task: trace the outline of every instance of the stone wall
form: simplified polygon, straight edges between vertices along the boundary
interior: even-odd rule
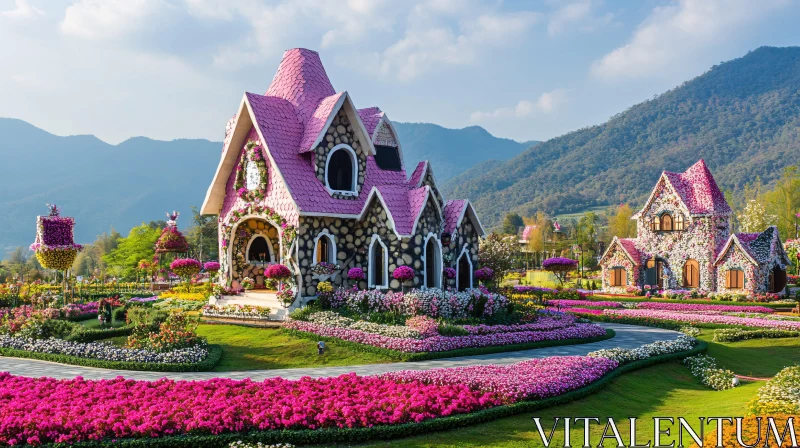
[[[264,285],[264,267],[251,264],[247,261],[247,246],[253,236],[258,235],[266,236],[272,247],[272,262],[276,263],[280,261],[280,238],[277,229],[270,224],[262,220],[256,219],[249,219],[240,223],[235,232],[232,249],[232,261],[231,274],[232,286],[236,288],[244,277],[249,277],[255,281],[256,285]]]
[[[444,201],[442,196],[439,191],[437,186],[434,180],[431,169],[429,168],[423,180],[422,185],[426,185],[430,187],[432,193],[438,203],[440,208],[443,210],[444,206]]]
[[[334,118],[323,139],[315,149],[314,164],[315,174],[319,181],[326,185],[325,170],[327,158],[331,150],[336,146],[340,144],[347,144],[354,150],[357,156],[357,168],[358,172],[356,189],[356,193],[360,192],[365,179],[367,155],[366,153],[367,149],[362,147],[356,136],[352,125],[342,107]],[[342,199],[356,199],[356,197],[338,194],[334,193],[334,197]]]
[[[465,246],[469,252],[473,267],[473,271],[478,268],[478,255],[480,236],[477,228],[467,213],[458,227],[452,236],[450,244],[446,246],[443,245],[443,263],[444,267],[450,267],[457,269],[456,263],[458,258]],[[455,287],[455,279],[446,279],[446,286]]]

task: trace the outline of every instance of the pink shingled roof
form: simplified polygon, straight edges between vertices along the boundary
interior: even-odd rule
[[[731,215],[731,210],[704,161],[702,159],[682,173],[663,172],[691,213],[697,215]]]
[[[618,240],[621,246],[630,256],[636,265],[640,265],[640,258],[639,253],[634,244],[634,240],[629,238],[619,238]]]
[[[428,161],[419,162],[417,166],[413,172],[408,182],[409,188],[416,188],[420,187],[423,177],[428,165]]]
[[[372,138],[379,122],[382,116],[383,116],[383,112],[377,107],[371,107],[369,108],[359,109],[358,113],[369,135],[369,138]]]
[[[402,235],[409,235],[414,231],[412,229],[415,216],[412,212],[413,208],[410,204],[408,191],[404,186],[392,185],[384,185],[377,188],[385,204],[395,223],[395,230]]]
[[[300,143],[300,152],[311,151],[314,149],[313,145],[318,136],[327,129],[326,125],[328,120],[331,115],[338,111],[333,110],[337,103],[344,94],[344,91],[327,97],[323,99],[305,123],[305,128],[303,137]]]
[[[321,101],[325,98],[336,94],[323,66],[318,53],[308,49],[296,48],[286,51],[270,86],[264,95],[285,99],[295,107],[295,114],[305,126]]]
[[[466,200],[450,200],[446,202],[444,209],[444,231],[448,233],[453,233],[459,224],[459,220],[463,213],[468,201]]]

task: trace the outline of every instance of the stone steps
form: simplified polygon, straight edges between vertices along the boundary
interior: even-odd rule
[[[209,299],[209,303],[223,306],[228,305],[250,305],[270,308],[270,320],[285,320],[293,308],[286,309],[281,301],[276,296],[275,292],[254,292],[249,291],[237,296],[222,296],[218,298],[213,297]]]

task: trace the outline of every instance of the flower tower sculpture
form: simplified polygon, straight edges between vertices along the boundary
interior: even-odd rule
[[[63,284],[64,300],[66,300],[66,273],[71,267],[76,257],[78,252],[82,250],[82,246],[74,242],[73,230],[75,222],[74,218],[60,216],[60,210],[56,204],[47,204],[50,210],[49,216],[37,216],[37,229],[35,241],[29,248],[35,253],[40,264],[45,268],[63,272]]]
[[[177,228],[177,220],[179,216],[178,212],[174,211],[171,213],[165,213],[168,218],[166,227],[163,230],[161,235],[157,241],[155,250],[157,254],[168,253],[184,253],[189,251],[189,247],[185,237]]]

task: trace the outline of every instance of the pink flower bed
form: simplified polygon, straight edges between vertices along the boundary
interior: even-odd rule
[[[283,326],[285,328],[312,333],[323,336],[334,337],[345,340],[408,353],[427,352],[438,352],[466,348],[515,344],[550,340],[579,339],[603,336],[607,332],[601,327],[594,324],[575,324],[569,327],[546,331],[522,331],[506,333],[496,333],[485,335],[453,336],[455,337],[438,336],[422,339],[399,338],[384,336],[348,328],[329,327],[309,322],[297,320],[290,320]]]
[[[532,323],[507,325],[464,325],[463,328],[472,335],[482,335],[500,333],[505,333],[527,331],[549,331],[569,327],[574,325],[575,321],[574,317],[567,315],[557,318],[551,317],[541,317]]]
[[[722,313],[727,312],[738,312],[761,313],[770,314],[775,312],[770,308],[759,306],[720,305],[689,304],[679,303],[641,302],[637,304],[637,308],[642,309],[660,310],[681,311],[693,312],[706,311],[710,311]]]
[[[147,438],[181,434],[217,434],[234,431],[365,427],[420,422],[432,418],[468,413],[502,404],[508,400],[498,393],[475,390],[464,384],[435,385],[416,382],[400,383],[376,377],[363,377],[350,373],[335,378],[288,380],[278,378],[257,382],[249,380],[214,379],[205,381],[177,381],[164,379],[152,382],[122,379],[104,380],[29,378],[0,373],[0,443],[11,445],[57,442],[68,443],[90,440],[137,437]]]
[[[578,300],[550,300],[546,302],[548,305],[562,308],[567,307],[590,307],[613,308],[621,308],[622,304],[618,302],[606,301]]]
[[[663,310],[631,309],[625,310],[604,310],[604,314],[609,315],[616,316],[640,318],[651,318],[682,322],[701,323],[706,323],[764,328],[792,330],[796,331],[800,330],[800,321],[781,321],[772,319],[752,318],[748,318],[724,315],[708,314],[686,313]]]
[[[420,382],[425,384],[446,385],[465,385],[472,389],[499,394],[512,402],[529,399],[540,399],[556,396],[584,386],[598,379],[618,366],[618,362],[607,358],[580,356],[565,356],[530,360],[508,365],[492,365],[434,369],[422,371],[409,370],[382,374],[381,378],[403,382]]]
[[[601,309],[591,309],[575,307],[568,308],[562,309],[562,311],[571,313],[586,314],[599,315],[603,314],[605,310]]]

